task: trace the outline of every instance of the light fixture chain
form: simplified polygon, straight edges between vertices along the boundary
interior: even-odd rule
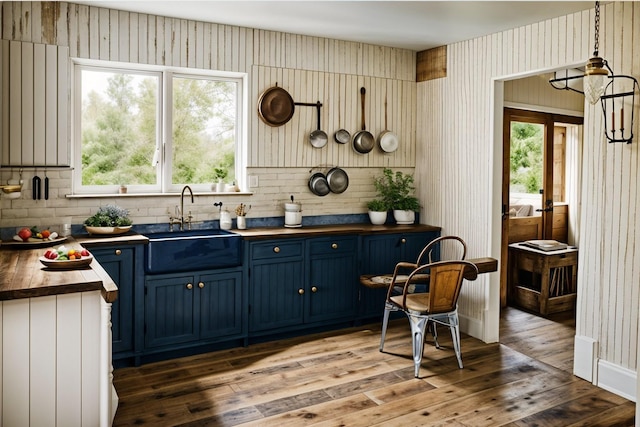
[[[595,18],[594,22],[595,32],[594,55],[594,56],[598,57],[599,47],[599,38],[600,16],[600,2],[596,0],[595,5]]]

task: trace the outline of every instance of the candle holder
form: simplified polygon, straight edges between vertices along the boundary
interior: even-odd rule
[[[623,143],[630,144],[633,139],[634,118],[635,110],[635,97],[639,87],[638,82],[634,77],[625,75],[613,75],[613,72],[609,77],[610,80],[605,89],[605,93],[600,98],[602,108],[604,116],[605,132],[605,136],[608,143]]]

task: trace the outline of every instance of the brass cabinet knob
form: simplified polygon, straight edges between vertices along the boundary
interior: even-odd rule
[[[314,285],[311,289],[311,291],[315,293],[316,291],[317,293],[318,288],[315,286]]]
[[[205,287],[205,284],[203,282],[199,282],[198,285],[200,289],[201,287],[201,289]]]
[[[276,246],[276,247],[273,248],[273,250],[275,253],[279,253],[280,252],[280,248]]]
[[[303,295],[305,291],[303,290],[305,289],[300,288],[298,291],[299,294],[302,295]]]
[[[406,243],[406,238],[402,238],[401,241],[401,243],[404,243],[402,244]]]
[[[117,256],[121,255],[122,251],[120,249],[116,249],[115,251],[115,255],[119,255]]]
[[[187,289],[191,290],[193,287],[194,286],[190,283],[189,282],[186,286]]]
[[[337,243],[333,243],[331,246],[332,249],[336,249],[338,248],[338,244]]]

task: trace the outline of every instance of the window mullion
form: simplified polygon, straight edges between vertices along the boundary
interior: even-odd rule
[[[173,167],[172,163],[173,129],[173,87],[172,83],[173,73],[169,71],[162,72],[162,116],[163,137],[162,141],[163,145],[163,158],[161,174],[162,192],[168,192],[172,184],[171,180]]]

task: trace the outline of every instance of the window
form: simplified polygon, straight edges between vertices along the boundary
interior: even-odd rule
[[[209,191],[220,175],[225,176],[225,182],[235,181],[241,186],[244,180],[242,121],[244,76],[239,74],[232,75],[200,70],[122,67],[109,63],[92,61],[75,64],[75,86],[74,117],[76,125],[74,161],[74,193],[116,193],[121,185],[126,185],[129,193],[164,193],[180,191],[184,185],[190,185],[194,191]]]

